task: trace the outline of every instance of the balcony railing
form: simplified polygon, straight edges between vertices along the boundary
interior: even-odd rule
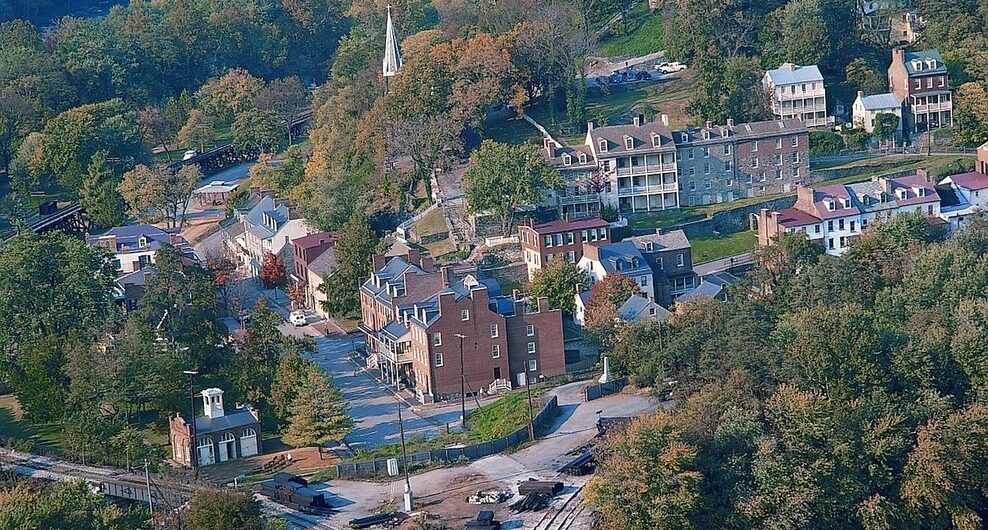
[[[589,203],[596,203],[600,201],[600,197],[596,194],[576,194],[572,195],[561,195],[557,197],[559,205],[567,205]]]
[[[672,163],[665,164],[652,164],[627,167],[620,167],[616,169],[616,173],[618,176],[639,175],[651,174],[665,172],[674,172],[676,169],[676,164]]]
[[[641,195],[646,194],[666,192],[674,192],[678,191],[678,185],[674,183],[661,185],[663,184],[639,186],[633,186],[619,187],[617,191],[619,196]]]
[[[920,113],[952,110],[952,102],[944,102],[940,103],[921,105],[913,105],[913,112]]]

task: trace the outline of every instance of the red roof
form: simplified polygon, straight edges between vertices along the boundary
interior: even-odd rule
[[[329,242],[333,242],[334,236],[327,232],[320,232],[311,234],[297,238],[292,240],[292,243],[301,248],[307,249],[315,247]]]
[[[794,208],[789,208],[776,212],[779,214],[778,221],[782,226],[789,228],[816,224],[821,222],[820,219],[810,214]]]
[[[587,218],[575,220],[561,220],[548,223],[530,226],[531,229],[540,235],[548,234],[573,230],[578,230],[590,228],[596,228],[607,227],[610,223],[600,218]]]
[[[965,188],[971,190],[977,190],[988,189],[988,175],[976,172],[970,172],[951,176],[950,177],[951,181],[959,187]]]

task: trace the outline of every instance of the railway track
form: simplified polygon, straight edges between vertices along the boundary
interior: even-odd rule
[[[546,512],[533,528],[533,530],[568,530],[585,508],[585,504],[579,497],[584,486],[580,485],[570,497],[566,499],[558,509],[551,509]]]

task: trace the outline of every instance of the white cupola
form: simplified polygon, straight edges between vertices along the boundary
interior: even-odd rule
[[[222,396],[224,392],[218,388],[211,388],[200,391],[203,398],[203,408],[205,417],[212,419],[220,418],[224,416],[223,400]]]

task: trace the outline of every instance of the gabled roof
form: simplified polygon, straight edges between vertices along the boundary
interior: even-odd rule
[[[320,276],[323,276],[337,268],[337,262],[334,247],[330,246],[321,252],[318,256],[308,263],[308,270],[311,272]]]
[[[874,111],[901,108],[901,102],[895,94],[891,93],[885,93],[858,97],[860,100],[864,109],[868,111]]]
[[[988,175],[972,171],[970,172],[949,176],[942,180],[941,183],[951,182],[958,187],[970,190],[979,190],[988,189]]]
[[[815,82],[823,82],[823,77],[816,65],[801,66],[790,63],[785,63],[777,69],[769,70],[765,73],[771,80],[774,85],[786,85],[798,83]]]
[[[947,74],[947,69],[946,64],[938,51],[934,49],[911,52],[906,52],[903,57],[905,70],[909,76],[937,74]],[[935,61],[934,68],[929,68],[928,61]],[[915,61],[918,61],[920,68],[917,70]]]
[[[608,222],[598,217],[573,220],[558,220],[547,223],[532,225],[528,227],[539,235],[554,234],[560,232],[593,228],[601,228],[609,226]]]
[[[652,243],[654,252],[673,250],[683,250],[691,248],[691,245],[683,230],[674,230],[667,233],[659,234],[651,234],[633,237],[628,239],[634,243],[640,250],[645,250],[645,243]]]
[[[673,151],[675,147],[670,129],[659,120],[651,120],[638,125],[631,124],[595,127],[588,131],[588,137],[593,143],[591,147],[598,157],[609,157],[616,154],[641,153],[658,151]],[[599,147],[602,139],[607,142],[607,152],[602,152]],[[659,135],[659,147],[653,147],[653,135]],[[626,141],[629,137],[633,142],[633,149],[626,148]]]
[[[625,321],[636,321],[646,319],[652,319],[659,322],[665,321],[671,314],[669,311],[655,303],[637,294],[633,294],[629,298],[617,311],[618,317]]]
[[[604,245],[599,247],[599,261],[607,274],[614,273],[629,276],[634,276],[642,274],[651,273],[651,270],[638,248],[632,241],[624,241],[623,242]]]
[[[726,286],[714,283],[705,279],[694,289],[684,294],[677,299],[677,303],[681,303],[690,302],[713,299],[720,295]]]
[[[789,228],[812,225],[822,222],[820,219],[810,214],[794,208],[788,208],[775,212],[779,214],[778,221],[782,226]]]
[[[224,416],[217,418],[210,418],[205,416],[195,417],[195,427],[197,436],[221,431],[239,427],[244,427],[260,423],[247,408],[237,408],[223,412]]]

